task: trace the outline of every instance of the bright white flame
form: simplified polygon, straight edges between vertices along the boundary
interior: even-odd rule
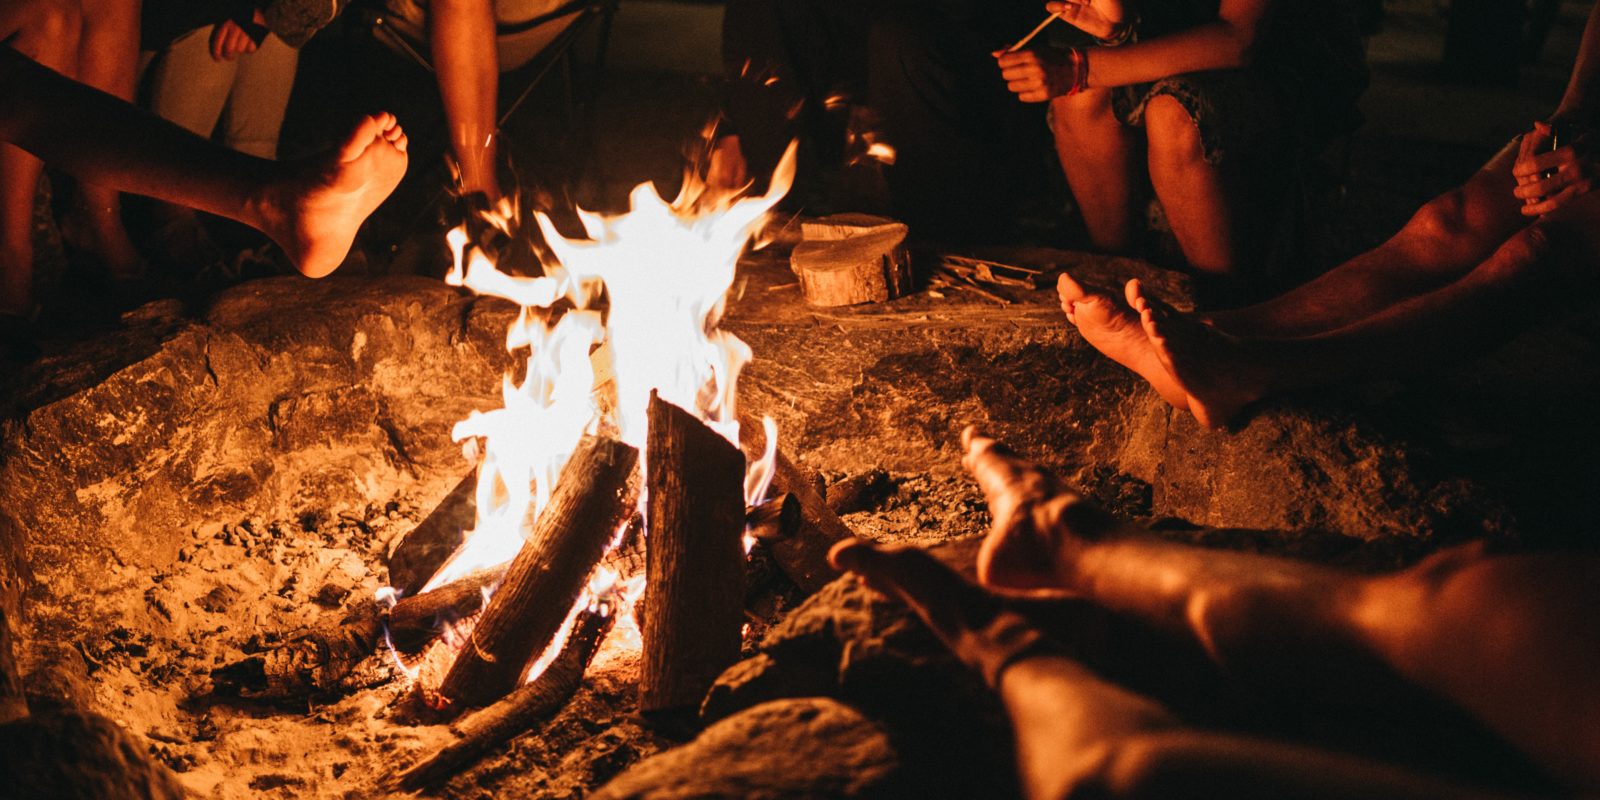
[[[581,436],[598,428],[603,410],[623,441],[644,449],[650,392],[691,412],[737,446],[736,380],[752,351],[735,336],[718,328],[740,255],[792,183],[796,148],[791,144],[763,197],[713,197],[703,182],[689,178],[675,201],[668,203],[648,184],[634,189],[629,212],[614,217],[578,210],[588,239],[565,239],[543,213],[535,218],[559,263],[545,264],[545,275],[531,278],[506,275],[457,228],[446,237],[455,260],[448,283],[515,302],[521,309],[506,338],[510,352],[528,351],[521,381],[505,378],[500,409],[476,412],[456,425],[452,435],[481,457],[476,495],[478,517],[464,544],[429,582],[424,591],[514,558]],[[558,654],[581,610],[602,603],[626,617],[644,587],[643,575],[627,580],[598,569],[561,629],[529,672],[528,681],[537,678]],[[777,431],[770,418],[765,423],[767,455],[748,467],[744,490],[749,503],[761,499],[771,478]],[[603,365],[598,383],[614,388],[615,406],[602,409],[598,396],[596,363]],[[506,232],[516,208],[504,204],[488,223]]]

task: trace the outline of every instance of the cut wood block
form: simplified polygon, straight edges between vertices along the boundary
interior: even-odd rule
[[[902,223],[892,223],[838,238],[808,240],[795,247],[791,257],[791,265],[798,278],[804,295],[810,305],[827,307],[886,301],[905,294],[911,288],[911,263],[905,244],[907,229]]]
[[[886,230],[897,230],[903,233],[907,230],[905,224],[888,218],[862,213],[841,213],[817,218],[802,220],[801,225],[802,241],[834,241]]]

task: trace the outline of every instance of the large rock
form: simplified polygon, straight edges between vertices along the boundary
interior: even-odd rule
[[[898,769],[898,757],[886,731],[853,709],[830,699],[803,698],[762,704],[710,726],[690,743],[647,760],[629,769],[591,796],[595,800],[670,800],[678,798],[832,798],[903,796],[891,783]]]
[[[197,319],[186,318],[175,304],[153,305],[130,319],[129,329],[39,366],[37,388],[15,399],[0,432],[0,540],[26,543],[29,563],[49,591],[64,596],[95,585],[98,565],[117,562],[148,566],[170,563],[195,525],[256,515],[279,518],[368,504],[406,490],[436,500],[467,467],[448,431],[472,409],[499,406],[498,385],[507,361],[501,342],[512,311],[506,304],[479,302],[433,281],[413,279],[311,281],[285,277],[250,283],[224,293]]]

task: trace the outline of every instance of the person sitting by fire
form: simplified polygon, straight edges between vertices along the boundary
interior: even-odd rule
[[[1188,266],[1209,296],[1231,298],[1259,280],[1266,251],[1279,231],[1281,214],[1302,166],[1335,138],[1353,131],[1361,119],[1355,103],[1366,85],[1364,54],[1353,12],[1342,0],[1309,3],[1292,0],[1087,0],[1047,3],[1044,9],[1079,29],[1073,47],[1048,45],[994,54],[1009,89],[1024,103],[1047,103],[1060,164],[1095,248],[1110,253],[1136,252],[1144,232],[1146,177]]]
[[[1027,797],[1479,797],[1499,794],[1454,776],[1318,747],[1196,727],[1148,696],[1129,690],[1067,654],[1095,650],[1090,641],[1074,642],[1072,630],[1044,632],[1000,602],[1000,596],[1067,592],[1156,631],[1167,643],[1214,665],[1224,682],[1239,682],[1245,694],[1314,708],[1317,715],[1345,714],[1354,727],[1382,718],[1417,728],[1412,738],[1431,741],[1480,725],[1532,764],[1532,776],[1512,766],[1494,774],[1502,792],[1591,794],[1600,791],[1600,622],[1600,560],[1592,554],[1491,555],[1480,545],[1457,546],[1392,575],[1365,576],[1282,558],[1177,544],[1121,522],[1054,484],[1052,477],[971,428],[963,434],[966,465],[986,495],[994,521],[976,561],[979,589],[921,549],[882,549],[855,539],[840,543],[829,556],[836,567],[858,573],[871,588],[907,604],[950,649],[996,690],[1014,729],[1021,781]]]
[[[815,214],[820,204],[892,214],[908,224],[915,236],[943,242],[993,240],[1003,235],[1014,220],[1018,181],[1038,171],[1026,154],[1036,152],[1041,165],[1048,157],[1048,146],[1035,112],[1015,105],[990,69],[988,52],[1017,40],[1038,19],[1032,0],[984,3],[967,0],[934,3],[862,2],[855,0],[729,0],[723,21],[725,95],[709,161],[708,184],[733,191],[751,180],[766,181],[791,139],[801,139],[801,171],[793,194]]]
[[[177,203],[253,226],[275,240],[303,275],[321,277],[340,266],[365,218],[395,189],[407,167],[407,138],[391,114],[369,115],[356,124],[338,150],[308,159],[285,162],[268,161],[222,147],[44,67],[5,44],[17,30],[12,25],[24,15],[0,14],[0,115],[0,140],[94,184]],[[29,331],[8,326],[0,330],[0,346],[7,356],[26,356],[36,348]],[[9,10],[45,0],[26,0],[4,7]]]
[[[1062,308],[1090,344],[1148,381],[1166,400],[1211,427],[1226,427],[1252,402],[1283,392],[1341,381],[1404,375],[1422,367],[1474,356],[1559,312],[1564,298],[1593,297],[1596,260],[1600,258],[1600,195],[1591,194],[1600,168],[1591,151],[1600,107],[1600,4],[1591,9],[1574,70],[1555,115],[1507,145],[1464,184],[1429,201],[1392,238],[1306,284],[1259,305],[1213,313],[1179,314],[1130,281],[1121,294],[1085,286],[1064,275],[1058,285]]]

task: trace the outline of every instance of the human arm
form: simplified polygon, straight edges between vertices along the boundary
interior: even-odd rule
[[[1041,102],[1062,94],[1081,81],[1081,88],[1122,86],[1153,81],[1183,73],[1244,67],[1250,62],[1259,30],[1272,0],[1223,0],[1216,19],[1181,31],[1120,46],[1084,48],[1085,75],[1073,75],[1074,62],[1057,51],[1032,50],[995,54],[1010,89],[1026,102]],[[1049,2],[1046,9],[1098,38],[1113,34],[1116,27],[1127,23],[1127,13],[1118,0],[1090,0],[1086,4]]]

